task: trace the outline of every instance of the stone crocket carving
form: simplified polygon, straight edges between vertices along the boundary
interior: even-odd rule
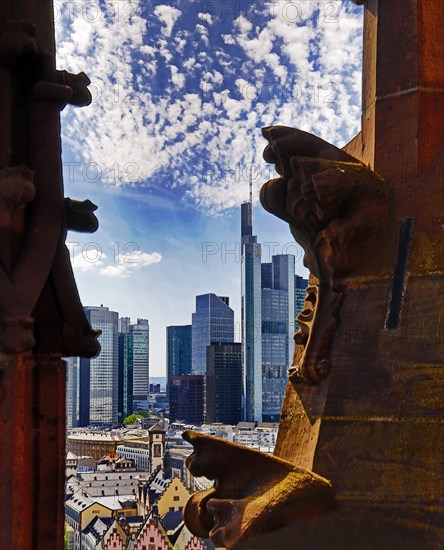
[[[265,209],[289,223],[294,238],[305,250],[304,263],[313,275],[305,299],[305,307],[297,319],[301,328],[295,335],[296,348],[294,361],[289,373],[294,382],[318,383],[330,371],[330,348],[338,322],[343,295],[342,289],[348,278],[364,278],[376,275],[388,265],[381,242],[388,238],[391,190],[390,186],[362,163],[340,149],[306,132],[282,126],[264,128],[263,133],[269,143],[264,152],[264,160],[276,164],[276,169],[281,177],[268,182],[261,188],[261,202]]]

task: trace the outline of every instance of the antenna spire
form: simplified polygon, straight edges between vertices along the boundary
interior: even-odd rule
[[[249,181],[249,201],[251,204],[252,206],[252,191],[253,187],[252,174],[252,166],[250,166]]]

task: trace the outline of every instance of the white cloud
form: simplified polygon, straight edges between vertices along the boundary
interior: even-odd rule
[[[171,72],[171,80],[174,85],[178,88],[183,88],[185,84],[185,75],[182,73],[180,73],[177,67],[173,65],[170,66]]]
[[[155,8],[154,13],[164,25],[163,33],[166,37],[170,37],[172,33],[173,28],[176,22],[182,13],[181,11],[171,6],[165,5],[160,5]]]
[[[142,54],[150,56],[155,56],[156,52],[156,50],[154,47],[146,45],[142,45],[139,50]]]
[[[66,243],[71,253],[71,264],[74,271],[87,272],[94,272],[107,277],[128,277],[134,272],[158,263],[163,259],[159,252],[148,253],[138,250],[129,250],[127,254],[116,255],[110,259],[103,251],[99,243],[92,242],[84,245],[81,251],[74,253],[77,246]]]
[[[199,34],[201,38],[201,39],[207,47],[209,44],[209,34],[208,29],[204,26],[199,24],[197,25],[196,26],[196,30]]]
[[[158,252],[148,253],[137,251],[127,255],[120,255],[115,258],[115,263],[99,269],[99,273],[107,277],[111,277],[126,278],[130,277],[132,273],[145,267],[159,263],[162,259],[162,256]]]
[[[240,31],[243,35],[245,35],[252,30],[253,26],[251,22],[242,15],[240,15],[233,23]]]
[[[73,269],[77,269],[83,272],[92,271],[99,269],[104,265],[104,261],[106,257],[106,254],[102,252],[100,245],[96,243],[87,244],[79,253],[71,254],[71,264]],[[71,253],[75,251],[75,247],[73,248],[67,243],[68,248]]]
[[[212,25],[213,21],[212,15],[208,13],[198,13],[198,18],[206,22],[210,25]]]
[[[251,83],[242,78],[240,78],[235,81],[235,83],[242,97],[248,101],[252,101],[256,98],[257,94],[257,90],[255,86]]]
[[[236,42],[232,35],[226,34],[222,35],[222,37],[225,44],[229,45],[233,45],[237,43]]]
[[[301,24],[290,23],[282,17],[282,10],[254,20],[254,24],[242,15],[236,20],[231,34],[221,37],[229,47],[201,44],[208,36],[208,29],[197,21],[205,21],[197,15],[194,25],[202,40],[195,41],[196,33],[174,26],[181,14],[181,10],[163,4],[155,9],[155,15],[161,23],[161,32],[153,33],[158,21],[147,31],[147,22],[140,17],[115,17],[110,10],[88,27],[81,15],[75,16],[73,24],[66,18],[58,22],[58,68],[74,71],[86,71],[93,82],[94,102],[88,109],[65,109],[62,116],[64,132],[71,149],[86,163],[97,163],[101,168],[101,179],[116,186],[156,180],[160,171],[167,173],[170,187],[184,186],[187,198],[213,214],[236,205],[247,197],[249,181],[231,176],[233,172],[253,161],[264,168],[262,153],[265,144],[259,128],[271,124],[283,124],[304,129],[339,145],[346,143],[359,129],[360,60],[362,17],[349,7],[343,8],[337,23],[324,23],[322,17],[312,18],[308,12]],[[163,88],[151,89],[151,83],[161,81],[158,70],[165,68],[172,78]],[[124,276],[120,267],[102,264],[106,276]],[[213,167],[210,177],[197,167],[204,160]],[[138,12],[143,4],[142,0],[133,0]],[[268,173],[256,186],[273,175]],[[214,21],[210,32],[218,32]]]
[[[196,63],[196,59],[193,57],[189,57],[185,62],[184,60],[183,65],[186,69],[191,70],[194,66]]]

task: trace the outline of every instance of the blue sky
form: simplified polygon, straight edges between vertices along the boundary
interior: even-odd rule
[[[258,202],[258,188],[275,174],[261,159],[266,144],[259,131],[263,125],[282,124],[306,130],[342,147],[360,130],[362,10],[349,1],[243,1],[147,0],[83,2],[55,0],[58,68],[75,72],[84,71],[91,78],[92,105],[78,110],[69,106],[61,113],[65,195],[80,200],[88,198],[98,205],[99,230],[93,235],[69,234],[67,240],[83,305],[105,305],[125,316],[149,318],[151,334],[151,375],[162,376],[165,370],[165,326],[190,323],[196,295],[208,292],[229,296],[239,324],[240,318],[240,203],[248,198],[248,175],[252,166],[255,230],[264,246],[264,261],[270,260],[270,252],[296,254],[296,272],[306,275],[300,248],[295,246],[286,225],[265,212]]]

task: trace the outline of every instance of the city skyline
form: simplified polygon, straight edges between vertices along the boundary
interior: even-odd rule
[[[248,197],[250,172],[253,180],[253,214],[264,261],[270,261],[273,254],[295,254],[297,274],[307,277],[300,247],[296,245],[286,224],[270,216],[258,204],[259,186],[274,176],[274,169],[261,159],[265,143],[260,129],[273,123],[295,126],[342,146],[358,132],[361,88],[362,8],[340,1],[335,14],[314,3],[302,3],[300,13],[289,9],[286,2],[244,2],[223,14],[218,8],[225,3],[153,0],[147,5],[140,0],[132,1],[130,9],[114,13],[111,3],[99,3],[95,15],[72,3],[62,4],[56,14],[58,66],[76,72],[88,67],[93,103],[84,110],[68,109],[62,112],[63,169],[66,195],[74,199],[89,199],[98,206],[99,230],[92,236],[68,233],[67,241],[82,302],[93,305],[106,304],[122,316],[149,318],[152,339],[151,374],[165,376],[165,326],[188,324],[196,295],[208,293],[229,297],[235,313],[235,327],[241,327],[239,207]]]

